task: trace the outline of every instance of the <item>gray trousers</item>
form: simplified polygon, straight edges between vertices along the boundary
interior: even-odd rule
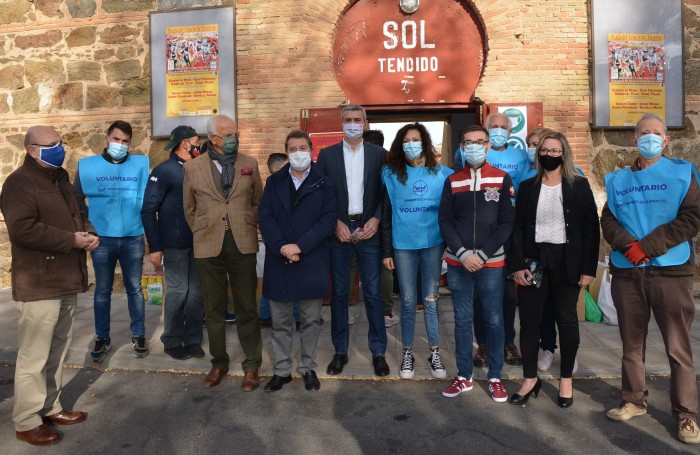
[[[270,306],[272,321],[272,343],[274,358],[274,374],[285,377],[291,375],[292,367],[291,353],[295,323],[293,315],[293,303],[270,300]],[[308,371],[317,369],[317,365],[315,361],[318,341],[320,333],[320,313],[323,299],[316,299],[312,300],[303,300],[299,302],[300,328],[300,361],[297,369],[298,373],[303,375]]]
[[[165,348],[170,349],[180,346],[201,345],[203,336],[202,319],[204,312],[203,298],[200,289],[199,277],[192,248],[184,248],[182,249],[165,249],[163,253],[164,277],[167,290],[164,305],[164,331],[160,338]]]

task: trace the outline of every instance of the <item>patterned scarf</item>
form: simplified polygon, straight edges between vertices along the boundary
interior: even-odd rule
[[[235,171],[235,164],[238,153],[232,154],[219,154],[214,150],[213,145],[207,148],[208,155],[211,159],[219,162],[222,167],[221,180],[224,196],[227,198],[231,190]]]

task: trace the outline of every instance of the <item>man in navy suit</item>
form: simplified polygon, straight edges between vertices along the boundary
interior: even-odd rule
[[[342,109],[341,120],[344,136],[343,141],[321,151],[316,165],[321,174],[329,176],[335,183],[338,206],[338,219],[334,237],[330,248],[332,288],[331,313],[332,320],[331,331],[335,354],[327,369],[329,375],[341,374],[348,361],[349,330],[348,319],[348,304],[351,260],[353,252],[356,254],[360,270],[365,307],[369,325],[368,340],[376,376],[387,376],[390,371],[385,359],[387,340],[384,318],[383,302],[380,291],[381,258],[380,239],[377,233],[381,217],[383,191],[380,174],[387,152],[382,148],[363,141],[363,133],[367,118],[364,108],[358,105],[348,104]]]

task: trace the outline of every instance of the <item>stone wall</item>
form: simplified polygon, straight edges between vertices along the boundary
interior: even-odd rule
[[[63,136],[68,152],[66,167],[74,175],[77,159],[101,151],[107,126],[115,119],[129,120],[134,126],[133,151],[150,156],[152,166],[164,159],[163,141],[150,139],[150,69],[148,12],[202,6],[236,4],[238,111],[242,150],[258,158],[266,175],[265,156],[279,149],[288,130],[299,126],[299,109],[337,107],[347,100],[336,82],[332,66],[332,43],[338,22],[355,0],[212,0],[5,0],[0,3],[0,168],[0,183],[23,160],[22,139],[27,127],[39,123],[54,125]],[[590,132],[589,15],[587,0],[463,0],[476,8],[487,30],[489,53],[484,74],[475,94],[485,102],[544,102],[544,125],[565,131],[573,144],[578,166],[591,176],[599,198],[604,173],[631,160],[633,153],[627,132]],[[700,122],[700,55],[699,30],[700,0],[686,0],[686,129],[672,132],[671,153],[698,163],[696,123]],[[9,247],[6,230],[0,227],[0,287],[9,285]]]

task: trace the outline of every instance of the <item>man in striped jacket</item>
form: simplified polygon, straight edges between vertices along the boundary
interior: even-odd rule
[[[473,297],[475,288],[480,296],[487,332],[489,389],[492,399],[497,402],[507,402],[508,395],[501,381],[501,371],[504,361],[504,348],[503,301],[505,254],[503,245],[511,235],[515,217],[514,200],[515,194],[511,178],[508,173],[492,166],[485,161],[490,146],[488,130],[476,124],[463,130],[460,150],[467,165],[460,171],[452,175],[445,181],[439,211],[439,226],[447,246],[448,284],[451,289],[455,315],[455,339],[458,374],[449,386],[442,391],[444,396],[453,397],[472,389],[472,342]]]

